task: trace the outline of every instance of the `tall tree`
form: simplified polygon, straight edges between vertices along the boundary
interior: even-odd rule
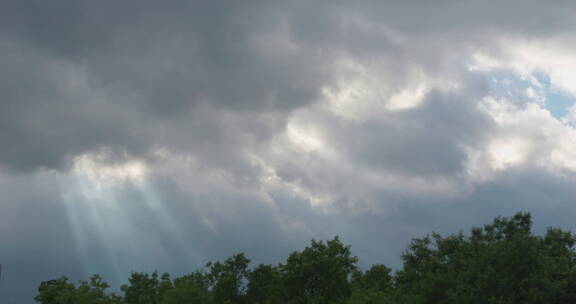
[[[250,260],[245,257],[243,253],[236,254],[226,260],[222,263],[218,262],[214,263],[208,263],[207,267],[209,267],[209,275],[212,285],[213,300],[217,303],[229,303],[234,304],[243,303],[245,298],[246,289],[245,287],[249,272],[248,267]]]
[[[209,290],[210,283],[207,274],[199,270],[192,273],[175,279],[173,283],[173,287],[167,291],[163,297],[162,304],[206,304],[211,303],[211,296]]]
[[[288,301],[304,304],[313,303],[344,303],[351,293],[351,288],[349,280],[350,276],[356,269],[357,258],[351,255],[350,247],[342,244],[338,237],[326,242],[312,240],[311,245],[307,247],[301,252],[294,252],[289,256],[285,265],[281,265],[282,274],[284,278]]]
[[[121,298],[114,294],[107,294],[106,289],[110,286],[100,278],[102,277],[93,274],[89,281],[80,281],[78,288],[71,283],[69,283],[65,277],[55,280],[40,283],[38,296],[34,297],[36,301],[43,304],[121,304]]]
[[[284,303],[284,287],[280,270],[274,266],[261,264],[252,270],[248,275],[247,296],[247,303],[258,304],[280,304]]]
[[[525,213],[519,213],[510,218],[496,218],[492,224],[472,229],[469,236],[465,236],[461,233],[444,237],[435,233],[428,237],[413,240],[403,257],[404,267],[397,275],[399,302],[405,303],[576,303],[576,267],[574,249],[575,239],[573,234],[550,228],[544,237],[534,236],[531,231],[531,216]]]
[[[391,269],[381,264],[375,264],[367,272],[357,271],[352,275],[352,294],[347,304],[385,304],[392,303],[393,279],[391,273]]]
[[[252,271],[248,267],[250,260],[242,254],[236,254],[222,262],[208,263],[205,269],[171,280],[167,273],[160,278],[157,273],[133,273],[127,285],[122,286],[123,298],[106,292],[109,285],[96,275],[76,286],[65,277],[40,284],[35,300],[44,304],[239,304],[325,304],[392,304],[444,303],[501,304],[513,303],[534,304],[576,303],[576,237],[570,232],[550,228],[543,237],[532,234],[532,222],[529,214],[519,213],[509,218],[498,217],[490,224],[471,229],[469,234],[459,233],[445,236],[435,233],[412,241],[403,255],[403,268],[394,274],[385,265],[377,264],[364,272],[356,268],[357,258],[351,255],[350,246],[344,246],[337,237],[326,242],[312,240],[310,246],[290,254],[285,264],[256,266]]]
[[[129,279],[129,284],[120,287],[124,294],[124,302],[127,304],[158,304],[160,303],[164,293],[170,288],[169,278],[168,274],[164,274],[161,279],[156,271],[151,274],[145,273],[134,272]]]
[[[38,302],[44,304],[72,304],[71,296],[75,288],[73,284],[68,282],[68,280],[65,276],[61,278],[47,281],[42,281],[38,289],[38,293],[34,299]]]

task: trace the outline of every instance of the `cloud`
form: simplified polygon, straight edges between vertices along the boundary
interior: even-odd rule
[[[0,173],[1,241],[0,261],[11,276],[9,300],[25,304],[38,281],[65,274],[79,279],[91,272],[102,272],[116,284],[132,270],[165,270],[179,273],[243,250],[256,261],[277,262],[312,238],[323,239],[339,233],[367,263],[382,261],[394,265],[408,240],[432,231],[450,232],[522,209],[534,211],[539,227],[558,223],[569,228],[575,166],[573,88],[573,14],[576,7],[569,2],[507,1],[444,1],[425,3],[418,1],[246,1],[231,3],[220,1],[123,1],[110,2],[60,1],[56,3],[11,1],[0,4]],[[553,94],[563,94],[568,105],[564,112],[553,110]]]

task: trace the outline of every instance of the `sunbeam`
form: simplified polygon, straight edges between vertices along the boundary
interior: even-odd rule
[[[175,252],[166,252],[165,244],[176,244],[176,249],[189,258],[190,266],[197,261],[186,237],[170,213],[166,204],[150,182],[150,177],[145,163],[137,160],[128,160],[124,162],[108,163],[103,155],[86,154],[75,158],[73,169],[70,173],[61,177],[60,184],[65,202],[70,228],[74,232],[77,249],[82,258],[86,273],[98,272],[102,267],[113,267],[117,281],[126,276],[126,271],[135,271],[141,269],[151,269],[155,267],[150,265],[150,258],[168,258]]]

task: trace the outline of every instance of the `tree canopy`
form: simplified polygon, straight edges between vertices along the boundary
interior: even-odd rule
[[[338,237],[327,241],[312,240],[308,247],[290,254],[285,262],[276,265],[260,264],[250,269],[250,260],[241,253],[234,255],[222,262],[210,262],[204,268],[173,279],[167,274],[133,272],[126,285],[121,286],[119,294],[106,292],[109,286],[98,274],[76,284],[71,283],[65,277],[40,283],[35,301],[45,304],[82,304],[86,303],[107,304],[192,304],[196,303],[219,304],[270,304],[281,303],[310,304],[333,303],[337,304],[442,303],[576,303],[576,239],[573,233],[550,227],[543,236],[533,235],[531,215],[527,213],[518,213],[511,217],[498,217],[490,224],[472,228],[468,234],[460,233],[443,236],[437,233],[412,240],[402,256],[403,266],[395,272],[380,263],[362,271],[357,265],[358,259],[352,255],[350,246],[345,246]]]

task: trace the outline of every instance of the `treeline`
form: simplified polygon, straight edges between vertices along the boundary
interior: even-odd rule
[[[304,250],[293,252],[283,264],[249,267],[250,260],[242,254],[236,254],[222,262],[208,263],[206,267],[184,276],[172,279],[168,274],[149,273],[132,273],[128,284],[121,286],[121,294],[107,293],[108,284],[95,274],[89,281],[82,281],[75,285],[62,278],[41,283],[35,301],[46,304],[82,304],[86,303],[109,304],[195,304],[252,304],[297,303],[306,304],[343,303],[353,304],[417,303],[576,303],[576,273],[575,236],[570,232],[550,228],[544,236],[536,236],[531,232],[531,214],[519,213],[509,218],[496,218],[491,224],[471,229],[469,234],[458,233],[444,237],[436,233],[412,241],[402,256],[403,268],[395,272],[380,263],[365,271],[360,270],[349,246],[344,246],[337,237],[326,242],[313,240]]]

